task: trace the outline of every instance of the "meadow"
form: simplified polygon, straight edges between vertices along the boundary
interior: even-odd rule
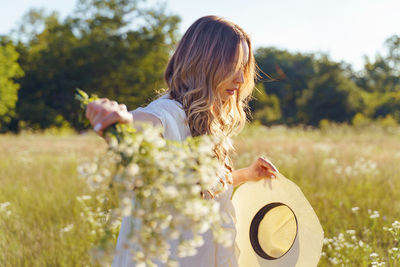
[[[233,158],[237,168],[248,166],[259,154],[268,157],[285,176],[299,185],[317,213],[325,233],[325,242],[319,266],[400,266],[400,128],[384,128],[376,126],[355,127],[334,125],[329,125],[319,129],[296,127],[298,128],[249,126],[234,141],[236,152]],[[80,163],[93,160],[104,153],[107,145],[101,138],[91,133],[62,135],[25,133],[20,135],[0,135],[0,222],[0,266],[95,266],[90,260],[91,248],[101,242],[104,204],[98,199],[79,175],[77,170]]]

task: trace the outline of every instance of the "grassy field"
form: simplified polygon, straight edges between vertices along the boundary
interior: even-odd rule
[[[266,128],[250,127],[235,139],[236,154],[234,158],[236,167],[240,168],[249,164],[259,155],[266,155],[285,176],[299,185],[316,211],[325,232],[326,242],[319,266],[384,266],[400,266],[400,258],[395,259],[400,239],[400,225],[394,222],[400,220],[400,129],[385,129],[373,127],[358,129],[342,126],[332,126],[319,130],[279,127]],[[95,158],[105,152],[106,146],[102,139],[94,135],[77,135],[63,136],[26,134],[18,136],[6,135],[0,136],[0,238],[0,266],[92,266],[89,255],[91,247],[100,242],[101,226],[97,212],[101,212],[101,205],[77,173],[77,165]]]

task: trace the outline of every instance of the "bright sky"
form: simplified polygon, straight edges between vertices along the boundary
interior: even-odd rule
[[[386,39],[394,34],[400,35],[400,0],[392,0],[278,0],[203,0],[199,1],[181,0],[167,0],[167,10],[180,16],[182,20],[180,29],[182,33],[199,17],[212,14],[222,16],[235,22],[251,35],[255,47],[266,46],[274,46],[294,52],[322,52],[329,53],[332,59],[338,61],[342,60],[352,64],[357,69],[363,68],[363,55],[373,58],[377,52],[383,53],[383,44]],[[76,0],[0,0],[0,34],[7,34],[16,24],[30,7],[44,7],[48,10],[57,10],[64,16],[70,13],[75,6]],[[159,3],[163,0],[150,0],[151,3]]]

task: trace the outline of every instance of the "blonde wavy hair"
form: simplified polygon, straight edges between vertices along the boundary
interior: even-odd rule
[[[165,78],[170,96],[182,104],[187,116],[187,120],[192,136],[197,136],[207,134],[228,137],[240,131],[245,126],[248,105],[254,85],[255,71],[255,63],[250,38],[238,25],[217,16],[205,16],[194,22],[184,34],[168,64],[165,74]],[[244,82],[239,88],[236,94],[227,101],[223,101],[217,91],[219,85],[231,78],[238,68],[243,68]],[[223,162],[232,172],[231,161],[228,154],[229,148],[221,143],[216,146],[214,150],[217,158]],[[249,49],[249,58],[243,63],[241,42],[246,42]]]

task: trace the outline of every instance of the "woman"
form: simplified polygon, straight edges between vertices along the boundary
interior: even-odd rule
[[[222,135],[229,137],[239,132],[243,127],[246,121],[246,115],[245,110],[254,86],[255,70],[255,62],[251,47],[250,38],[239,26],[222,18],[214,16],[207,16],[199,19],[191,25],[184,35],[168,64],[165,74],[165,80],[168,86],[167,93],[145,107],[128,112],[126,106],[107,99],[98,100],[88,105],[86,115],[96,131],[101,135],[103,129],[117,122],[122,123],[149,122],[156,126],[163,126],[164,138],[183,141],[187,136],[212,135]],[[233,170],[229,156],[229,145],[225,143],[217,145],[214,149],[215,155],[226,167],[227,175],[219,180],[226,190],[217,193],[211,189],[203,196],[212,198],[220,203],[222,208],[231,215],[231,223],[223,226],[228,231],[232,231],[234,239],[235,233],[235,218],[234,209],[230,199],[234,187],[246,181],[254,181],[263,178],[271,178],[276,169],[270,162],[260,157],[249,167],[237,170]],[[197,255],[178,259],[180,266],[237,266],[235,246],[232,239],[232,246],[227,248],[213,243],[212,235],[209,230],[203,236],[205,243],[198,250]],[[123,249],[123,245],[129,232],[129,218],[124,218],[118,239],[117,246],[118,254],[114,260],[113,266],[133,266],[129,252]]]

